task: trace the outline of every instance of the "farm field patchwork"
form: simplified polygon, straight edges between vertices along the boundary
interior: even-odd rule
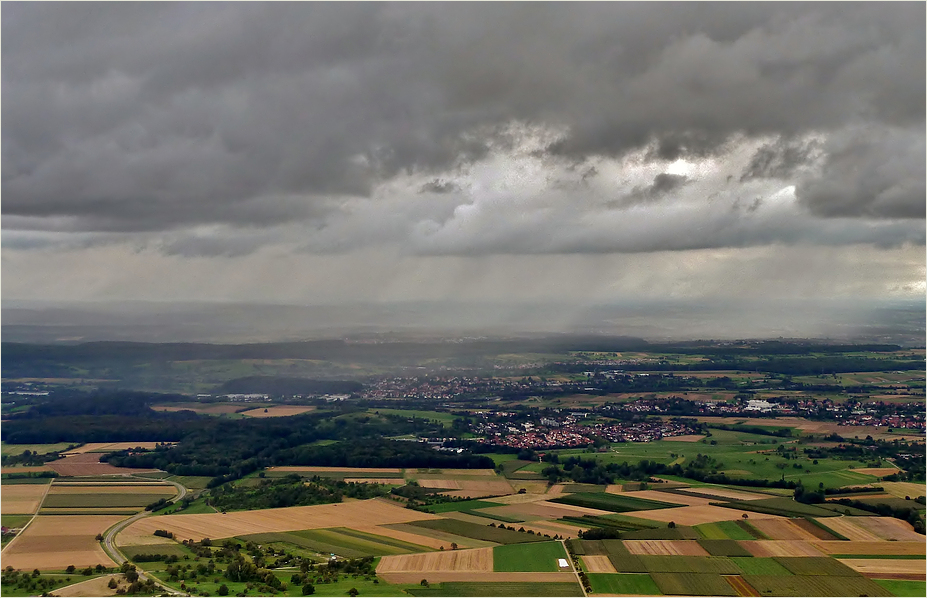
[[[922,580],[927,573],[927,561],[920,559],[915,560],[909,559],[838,559],[841,563],[858,572],[870,577],[878,577],[883,574],[889,574],[911,576],[910,579],[917,580]]]
[[[583,555],[580,558],[585,570],[591,573],[617,573],[607,555]]]
[[[371,499],[365,501],[227,513],[190,514],[153,516],[134,522],[119,535],[126,544],[144,544],[157,528],[173,531],[178,539],[193,539],[198,541],[205,537],[213,539],[239,536],[244,534],[326,528],[336,521],[345,527],[367,527],[374,523],[380,525],[434,519],[439,517],[404,508],[388,500]]]
[[[631,554],[642,555],[685,556],[709,556],[709,554],[698,542],[690,540],[625,540],[624,545]]]
[[[873,581],[861,576],[838,577],[834,576],[795,576],[763,575],[743,575],[744,580],[764,596],[856,596],[860,595],[873,596],[891,596],[889,592],[881,586]]]
[[[574,581],[568,582],[561,576],[564,581],[543,582],[539,581],[514,581],[514,576],[524,574],[508,574],[513,581],[487,582],[446,582],[440,583],[440,587],[426,589],[414,588],[407,591],[414,596],[476,597],[483,596],[548,597],[560,597],[583,596],[582,588]],[[503,576],[506,574],[487,574],[495,576]]]
[[[13,485],[3,484],[0,490],[0,513],[5,515],[14,514],[34,514],[39,508],[39,506],[48,489],[48,485],[38,484],[19,484]]]
[[[813,542],[813,545],[826,554],[847,554],[870,555],[878,554],[895,555],[924,555],[927,547],[923,541],[897,541],[889,543],[884,541],[823,541]]]
[[[754,535],[748,532],[734,521],[721,521],[717,522],[701,524],[694,527],[698,533],[708,540],[750,540],[755,539]]]
[[[824,555],[811,544],[807,542],[798,540],[788,541],[778,541],[770,540],[756,541],[741,541],[739,544],[756,557],[820,557]]]
[[[558,559],[568,559],[562,544],[558,541],[537,543],[504,545],[493,548],[493,570],[499,572],[527,572],[531,571],[544,572],[557,572],[562,570],[558,565]]]
[[[72,564],[76,566],[94,566],[99,563],[105,566],[112,566],[112,562],[94,537],[125,517],[118,516],[94,515],[75,515],[73,516],[38,516],[26,530],[3,549],[3,565],[21,569],[60,570]]]
[[[280,417],[294,416],[313,411],[317,408],[313,406],[283,405],[277,405],[260,408],[260,407],[241,412],[239,413],[244,416],[257,418]]]
[[[551,502],[620,513],[631,511],[640,511],[678,507],[679,503],[672,503],[668,501],[658,501],[635,497],[628,494],[611,494],[603,492],[597,493],[582,493],[568,494],[550,501]]]
[[[593,591],[598,594],[644,595],[648,596],[661,595],[660,590],[649,574],[624,574],[591,572],[587,574]]]
[[[738,596],[737,592],[733,588],[721,575],[701,573],[682,573],[661,572],[649,574],[662,594],[675,594],[701,596]]]
[[[533,534],[486,526],[453,519],[436,519],[410,522],[411,525],[465,537],[502,544],[512,544],[530,542],[542,542],[546,539]]]

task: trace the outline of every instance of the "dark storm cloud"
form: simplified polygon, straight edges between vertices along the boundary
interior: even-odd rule
[[[923,132],[881,131],[864,130],[856,132],[847,138],[835,138],[829,142],[826,160],[819,175],[807,177],[795,188],[798,200],[817,215],[829,217],[924,218],[927,204],[927,167],[927,148]]]
[[[794,175],[796,171],[803,167],[808,166],[813,162],[812,158],[820,147],[819,143],[813,140],[808,142],[796,141],[781,138],[774,142],[763,146],[753,155],[749,164],[740,177],[741,181],[760,178],[786,179]]]
[[[687,183],[688,177],[684,175],[679,175],[668,173],[660,173],[654,177],[652,184],[642,187],[636,187],[626,196],[619,200],[607,203],[611,207],[625,208],[630,206],[659,201],[667,197],[672,192],[681,188]]]
[[[837,3],[666,4],[632,3],[391,4],[387,3],[3,3],[2,8],[3,214],[44,229],[86,231],[159,231],[210,224],[265,228],[283,222],[324,220],[337,213],[346,198],[371,196],[379,183],[414,172],[434,181],[512,142],[504,128],[515,120],[564,131],[559,141],[538,153],[553,162],[622,155],[649,146],[654,160],[712,156],[727,150],[732,136],[827,134],[863,122],[876,130],[924,130],[924,3]],[[923,216],[923,163],[893,153],[911,147],[889,142],[833,148],[819,179],[807,179],[798,187],[802,203],[818,216]],[[784,175],[794,160],[783,156],[756,167],[757,176]],[[219,251],[211,240],[176,245],[178,253]],[[855,175],[854,163],[868,170],[869,176]]]

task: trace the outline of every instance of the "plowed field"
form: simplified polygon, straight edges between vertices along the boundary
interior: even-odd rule
[[[79,516],[38,516],[23,533],[11,542],[3,552],[2,562],[4,567],[11,566],[17,569],[63,569],[72,564],[79,568],[99,564],[111,566],[112,562],[95,539],[96,535],[103,532],[113,524],[125,518],[124,516],[83,515]]]
[[[808,543],[803,541],[780,541],[770,540],[768,541],[740,541],[739,544],[745,548],[755,557],[819,557],[824,555],[814,547]]]
[[[895,518],[887,517],[858,517],[853,519],[852,523],[857,526],[876,535],[879,539],[894,541],[924,541],[924,536],[913,531],[913,527],[909,523]]]
[[[692,540],[625,540],[624,544],[630,553],[639,555],[688,556],[709,556],[708,552],[696,541]]]
[[[122,475],[156,470],[142,469],[118,468],[107,463],[100,463],[101,453],[85,452],[47,463],[49,467],[63,476],[86,476],[109,475]]]
[[[899,555],[926,555],[925,548],[927,546],[923,541],[915,542],[895,542],[887,543],[883,541],[870,542],[852,541],[819,541],[812,544],[826,554],[847,554],[870,555],[882,554]]]
[[[863,574],[900,574],[918,576],[917,579],[923,579],[927,572],[927,561],[923,560],[905,559],[837,559],[842,563]]]
[[[604,555],[586,555],[581,557],[580,557],[585,566],[585,569],[590,573],[617,573],[608,556]]]
[[[48,489],[48,485],[44,484],[16,484],[14,485],[3,485],[0,491],[0,496],[2,496],[2,503],[0,503],[0,511],[4,514],[34,514],[38,509],[43,497]]]
[[[447,479],[419,479],[418,482],[421,487],[428,488],[443,488],[453,490],[466,490],[504,494],[514,492],[511,486],[506,480],[486,480],[486,481]]]
[[[786,519],[770,520],[752,520],[752,517],[750,523],[754,527],[768,536],[773,540],[815,540],[820,538],[801,528],[793,524],[791,520]]]
[[[156,529],[163,529],[173,532],[178,540],[187,539],[199,540],[205,537],[216,539],[248,534],[332,527],[333,521],[342,527],[354,528],[440,518],[436,516],[404,508],[384,500],[374,500],[243,512],[155,516],[139,520],[131,525],[119,535],[119,544],[124,545],[145,544]]]
[[[684,525],[688,526],[719,521],[734,520],[740,519],[742,513],[738,510],[712,506],[692,506],[633,512],[633,517],[665,522],[673,521],[678,525]],[[779,516],[760,513],[749,513],[751,523],[757,519],[779,519]]]
[[[435,572],[448,571],[493,572],[493,551],[491,547],[465,550],[447,550],[439,552],[386,556],[382,557],[377,567],[377,573],[412,572]]]

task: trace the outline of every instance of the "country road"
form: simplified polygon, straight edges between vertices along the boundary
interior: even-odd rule
[[[115,536],[120,532],[133,523],[152,514],[150,511],[143,511],[114,525],[104,534],[103,547],[106,553],[120,566],[128,560],[115,544]],[[136,570],[139,574],[139,578],[143,581],[149,578],[153,580],[158,586],[174,595],[186,595],[185,593],[179,592],[163,583],[152,575],[146,573],[136,565]],[[178,490],[178,495],[170,501],[173,504],[183,499],[187,494],[187,489],[179,483],[163,480],[164,482],[175,486]]]

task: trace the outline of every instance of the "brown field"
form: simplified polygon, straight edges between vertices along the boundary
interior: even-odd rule
[[[398,524],[388,524],[381,526],[404,532],[432,538],[440,541],[439,546],[449,547],[451,543],[457,543],[460,549],[469,548],[482,548],[496,546],[497,543],[470,538],[436,530],[421,527],[405,523]]]
[[[242,415],[258,418],[277,417],[284,417],[297,415],[316,410],[314,406],[281,405],[262,408],[258,408],[242,412]]]
[[[418,584],[423,578],[427,579],[430,583],[459,581],[499,583],[506,582],[519,582],[576,583],[576,575],[571,572],[544,573],[534,572],[529,573],[480,571],[476,572],[458,571],[430,572],[412,572],[378,573],[378,576],[390,583],[401,584]]]
[[[918,496],[927,496],[927,485],[910,482],[880,482],[879,485],[883,487],[885,491],[898,498],[904,498],[909,495],[912,499]]]
[[[470,522],[485,526],[487,526],[491,523],[498,524],[499,522],[493,519],[456,511],[450,511],[452,512],[442,513],[442,516],[447,518]]]
[[[500,494],[506,494],[514,492],[511,486],[506,480],[493,480],[481,481],[465,480],[443,479],[419,479],[418,482],[421,487],[426,488],[445,488],[453,490],[468,490],[476,492],[488,492]]]
[[[387,537],[431,548],[437,549],[448,544],[446,541],[439,539],[399,530],[392,529],[384,526],[372,526],[362,527],[356,526],[352,528],[359,531]]]
[[[893,467],[887,467],[885,468],[857,468],[853,470],[854,472],[879,477],[890,475],[898,472],[900,469]]]
[[[19,467],[4,467],[0,468],[0,473],[4,474],[13,473],[23,473],[38,472],[51,471],[50,467],[44,466],[21,466]]]
[[[438,572],[442,571],[489,572],[493,571],[493,548],[478,548],[465,550],[449,550],[437,552],[387,556],[382,557],[376,569],[377,573],[410,572]]]
[[[39,513],[42,515],[62,515],[79,514],[83,515],[104,514],[123,514],[129,511],[141,511],[142,507],[60,507],[50,508],[46,507],[41,509]]]
[[[161,405],[155,405],[151,407],[154,411],[173,412],[188,410],[201,414],[213,415],[230,414],[235,413],[240,409],[247,407],[239,403],[221,403],[217,404],[201,403],[185,403],[183,404]]]
[[[825,530],[817,526],[812,522],[806,519],[800,518],[789,520],[792,525],[810,534],[816,540],[832,541],[837,539],[837,537]]]
[[[492,469],[435,469],[420,473],[414,469],[407,469],[405,477],[419,479],[419,478],[440,477],[475,476],[490,476],[494,477],[498,474]]]
[[[187,539],[199,540],[205,537],[217,539],[247,534],[315,529],[331,527],[333,521],[342,527],[365,527],[422,520],[441,519],[434,515],[406,509],[388,500],[373,499],[355,502],[238,512],[223,514],[219,513],[153,516],[135,522],[120,534],[120,545],[145,544],[156,529],[163,529],[173,532],[178,540]]]
[[[54,590],[54,595],[64,597],[80,597],[115,596],[117,588],[125,588],[127,585],[123,576],[118,574],[106,575],[77,583]],[[111,589],[108,587],[109,581],[114,578],[122,584],[118,584],[116,588]]]
[[[697,488],[682,489],[683,492],[689,491],[694,492],[700,492],[734,500],[752,500],[767,499],[771,497],[765,494],[753,493],[723,488],[707,487],[701,487]]]
[[[697,541],[691,540],[623,540],[625,546],[632,554],[643,555],[686,556],[709,556],[709,554]]]
[[[614,488],[621,488],[617,485],[609,485],[606,490],[608,493],[669,503],[676,503],[687,506],[707,506],[711,502],[717,502],[717,499],[709,499],[700,497],[666,493],[653,490],[624,492],[611,490]]]
[[[757,418],[710,416],[697,416],[698,422],[732,424],[743,423],[747,425],[756,424],[766,426],[777,426],[798,428],[806,433],[825,434],[836,433],[841,436],[851,438],[858,436],[863,439],[870,434],[875,440],[896,438],[903,439],[899,434],[887,433],[888,427],[860,426],[846,426],[833,422],[816,422],[797,417]],[[914,439],[923,439],[924,435],[913,434],[907,435]]]
[[[927,575],[927,561],[923,560],[909,559],[837,559],[842,563],[861,573],[886,573],[895,574],[918,575],[922,576]]]
[[[706,437],[703,435],[681,435],[683,436],[667,437],[661,439],[665,441],[684,442],[698,442]]]
[[[555,519],[567,516],[579,516],[584,514],[597,515],[604,515],[611,514],[611,512],[569,505],[562,505],[545,501],[537,502],[502,506],[482,509],[484,512],[496,515],[516,517],[522,517],[526,519]]]
[[[580,557],[587,571],[591,573],[615,573],[617,572],[607,555],[585,555]]]
[[[796,525],[790,519],[768,520],[758,520],[754,521],[751,517],[750,524],[773,540],[817,540],[821,538]]]
[[[798,540],[786,541],[764,540],[762,541],[739,541],[738,543],[751,553],[755,557],[818,557],[824,555],[813,546],[807,542]]]
[[[78,567],[100,564],[110,566],[114,565],[94,537],[125,517],[109,515],[79,515],[77,516],[38,516],[25,531],[7,545],[3,552],[3,567],[10,566],[16,569],[63,569],[72,564]]]
[[[16,484],[14,485],[5,485],[0,488],[0,511],[4,514],[32,514],[37,511],[49,487],[47,484]]]
[[[547,490],[547,494],[562,494],[564,491],[565,484],[554,484]]]
[[[739,596],[750,596],[754,597],[761,596],[759,592],[745,581],[741,575],[730,575],[725,577]]]
[[[344,481],[350,483],[368,483],[373,484],[396,485],[404,485],[406,481],[402,478],[345,478]]]
[[[862,519],[865,517],[846,517],[830,517],[823,520],[824,525],[852,541],[875,542],[882,540],[878,535],[854,524],[856,519]]]
[[[293,472],[340,472],[349,473],[353,472],[364,473],[380,473],[385,474],[384,477],[389,477],[389,474],[402,474],[404,470],[397,468],[359,468],[337,467],[307,466],[279,466],[277,467],[269,467],[266,471]]]
[[[734,509],[712,506],[694,506],[641,511],[634,511],[633,517],[665,522],[673,521],[678,525],[695,525],[720,521],[737,520],[741,518],[741,512]],[[760,513],[749,513],[751,524],[754,520],[765,519],[780,519],[779,516]]]
[[[125,475],[142,472],[155,471],[155,470],[124,468],[118,468],[107,463],[100,463],[101,453],[84,453],[70,456],[49,463],[49,467],[62,476],[85,476],[108,475]]]
[[[527,530],[532,530],[542,535],[546,534],[552,536],[559,535],[565,538],[577,538],[580,530],[584,531],[588,528],[555,522],[545,521],[532,521],[517,525],[522,526]]]
[[[66,453],[61,453],[64,455],[73,455],[91,452],[113,452],[122,450],[138,448],[149,449],[153,449],[157,446],[158,442],[119,442],[117,443],[88,443],[84,445]]]
[[[880,554],[903,555],[925,555],[927,546],[923,541],[913,542],[902,541],[889,543],[882,541],[871,542],[853,541],[816,541],[811,543],[826,554],[852,554],[867,555]]]
[[[893,541],[924,541],[924,536],[913,531],[913,527],[905,521],[889,517],[857,517],[852,519],[852,523],[857,526],[876,535],[879,539]]]
[[[164,484],[135,484],[131,485],[109,484],[102,484],[90,486],[84,486],[77,484],[53,484],[49,490],[49,494],[59,495],[64,494],[134,494],[157,495],[175,495],[177,492],[175,486]]]

